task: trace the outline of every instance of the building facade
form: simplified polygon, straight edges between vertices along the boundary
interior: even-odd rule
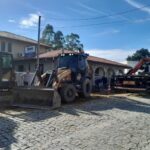
[[[3,52],[8,52],[13,54],[13,56],[15,59],[23,57],[32,57],[36,55],[37,45],[37,41],[34,40],[26,37],[14,34],[9,32],[1,31],[0,32],[0,51]],[[40,46],[39,54],[40,53],[44,53],[48,51],[50,47],[50,46],[41,43]]]

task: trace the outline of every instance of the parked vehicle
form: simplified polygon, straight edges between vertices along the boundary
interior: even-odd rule
[[[38,77],[39,81],[36,85],[29,87],[16,88],[14,91],[14,104],[16,105],[21,104],[28,107],[37,106],[45,106],[56,107],[60,106],[61,101],[68,103],[74,101],[76,96],[78,95],[84,97],[89,97],[92,90],[92,71],[89,66],[87,60],[88,55],[84,53],[78,52],[72,52],[68,53],[63,53],[59,55],[56,67],[52,72],[53,73],[46,73],[42,75],[37,71],[36,76]]]
[[[141,60],[133,69],[129,70],[127,74],[118,76],[114,76],[111,83],[112,89],[117,90],[121,90],[132,91],[130,92],[135,91],[149,91],[150,89],[150,58],[145,58]]]

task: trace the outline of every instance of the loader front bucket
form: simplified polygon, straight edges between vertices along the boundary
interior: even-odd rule
[[[55,90],[51,88],[47,88],[33,87],[17,87],[19,88],[15,88],[13,94],[13,100],[12,105],[14,106],[30,108],[50,108],[54,109],[60,107],[61,103],[61,99],[59,94],[58,91]]]

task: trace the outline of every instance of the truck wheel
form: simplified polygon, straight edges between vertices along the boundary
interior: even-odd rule
[[[89,97],[92,91],[92,83],[90,79],[86,78],[83,82],[81,86],[82,91],[79,93],[79,96],[86,98]]]
[[[150,86],[147,86],[146,88],[146,92],[150,93]]]
[[[76,96],[76,89],[74,85],[70,84],[66,84],[62,86],[60,90],[60,94],[63,102],[69,103],[74,101]]]

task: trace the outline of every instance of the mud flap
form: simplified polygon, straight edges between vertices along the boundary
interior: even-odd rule
[[[15,106],[31,108],[50,108],[54,109],[60,107],[61,105],[61,99],[59,94],[58,91],[55,90],[51,88],[47,88],[33,87],[18,87],[20,88],[15,88],[13,92],[13,100],[12,105]]]

